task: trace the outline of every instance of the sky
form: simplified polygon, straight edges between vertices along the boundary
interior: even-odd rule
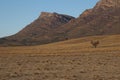
[[[70,15],[76,17],[78,17],[84,10],[89,9],[94,7],[95,5],[99,0],[0,0],[0,37],[3,37],[12,35],[18,32],[24,28],[24,27],[32,22],[39,17],[41,12],[57,12],[57,13]]]

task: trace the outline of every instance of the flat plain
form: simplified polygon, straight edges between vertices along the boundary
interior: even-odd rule
[[[43,45],[33,46],[7,47],[0,47],[0,80],[120,80],[120,35],[113,35],[109,36],[108,35],[104,36],[99,36],[87,37],[76,39],[68,40],[66,41],[49,44]],[[101,42],[100,43],[97,48],[93,48],[93,47],[90,43],[91,40],[98,40]]]

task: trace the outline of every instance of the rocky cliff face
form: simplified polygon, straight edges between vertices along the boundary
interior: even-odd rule
[[[0,45],[35,45],[48,43],[55,42],[59,41],[73,38],[77,38],[85,36],[103,35],[118,34],[120,34],[120,0],[100,0],[95,6],[93,9],[88,9],[85,11],[79,17],[75,19],[75,18],[70,16],[56,13],[52,13],[42,12],[38,19],[37,19],[33,22],[27,26],[22,30],[16,34],[12,36],[6,38],[0,39]]]

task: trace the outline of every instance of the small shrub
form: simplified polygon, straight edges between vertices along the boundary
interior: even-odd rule
[[[96,41],[91,41],[92,46],[95,48],[98,46],[100,42],[98,40]]]

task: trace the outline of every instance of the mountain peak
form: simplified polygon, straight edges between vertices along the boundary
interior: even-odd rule
[[[120,0],[100,0],[96,5],[94,9],[103,9],[116,8],[120,8]]]
[[[69,20],[75,18],[73,17],[68,15],[56,13],[56,12],[51,13],[49,12],[41,12],[41,14],[39,18],[46,18],[44,19],[49,18],[65,18]]]
[[[56,12],[51,13],[47,12],[42,12],[40,16],[34,21],[30,24],[28,25],[22,30],[16,34],[11,36],[0,39],[0,44],[1,46],[8,45],[31,45],[46,44],[48,43],[60,41],[69,39],[74,38],[82,37],[87,36],[104,35],[116,34],[120,34],[120,0],[100,0],[93,9],[88,9],[79,16],[81,17],[75,18],[73,17],[68,15],[55,13]]]
[[[59,14],[54,12],[54,13],[45,12],[41,12],[40,18],[41,17],[49,17],[54,16]]]

